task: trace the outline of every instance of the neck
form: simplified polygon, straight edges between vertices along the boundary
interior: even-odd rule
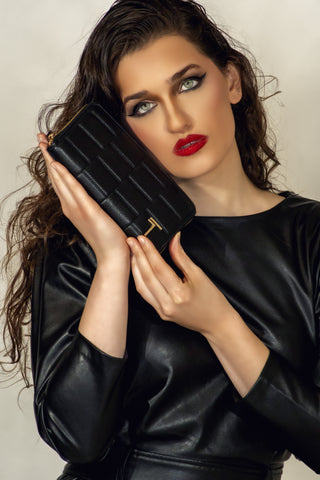
[[[282,200],[282,198],[268,191],[262,190],[255,186],[247,176],[242,167],[241,161],[235,161],[231,168],[223,171],[214,170],[208,174],[196,178],[188,179],[175,179],[179,185],[191,199],[194,203],[196,207],[197,215],[202,216],[236,216],[249,215],[261,212],[273,207]]]

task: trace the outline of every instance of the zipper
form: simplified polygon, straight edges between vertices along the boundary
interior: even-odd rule
[[[47,137],[49,146],[51,146],[53,142],[55,137],[68,127],[68,126],[80,113],[87,105],[86,103],[67,123],[67,124],[62,127],[59,131],[55,133],[53,132],[49,133]]]

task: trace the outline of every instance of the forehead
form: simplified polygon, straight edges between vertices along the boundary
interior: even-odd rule
[[[115,76],[115,80],[122,96],[137,90],[149,88],[150,84],[156,85],[158,81],[163,82],[170,78],[173,74],[180,70],[189,64],[196,64],[204,67],[208,63],[212,63],[210,59],[206,56],[192,43],[183,37],[176,35],[167,35],[158,39],[153,40],[141,49],[126,55],[120,60]]]

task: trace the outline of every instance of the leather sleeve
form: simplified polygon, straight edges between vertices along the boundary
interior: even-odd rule
[[[51,248],[42,263],[38,265],[35,272],[32,302],[32,322],[31,349],[35,394],[34,407],[39,432],[42,438],[67,461],[78,463],[86,463],[100,459],[106,454],[111,443],[121,415],[123,376],[125,360],[109,356],[98,349],[79,333],[78,326],[95,270],[95,258],[90,248],[83,243],[79,242],[68,248]]]
[[[290,452],[305,463],[316,472],[320,474],[320,463],[319,459],[320,449],[320,395],[318,389],[302,379],[277,355],[271,352],[268,360],[257,382],[244,399],[240,400],[241,406],[250,412],[252,422],[252,411],[261,419],[267,421],[268,425],[274,428],[274,432]]]
[[[316,472],[320,474],[320,337],[317,341],[318,360],[315,365],[314,371],[310,372],[304,376],[297,372],[278,354],[271,352],[262,373],[256,383],[245,397],[239,402],[244,411],[257,414],[259,419],[265,422],[274,429],[274,434],[279,436],[286,448]],[[320,322],[320,230],[319,225],[313,231],[313,237],[310,243],[310,273],[312,277],[314,305],[314,320],[319,336]]]

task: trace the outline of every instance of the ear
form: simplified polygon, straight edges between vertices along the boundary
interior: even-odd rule
[[[242,96],[241,79],[240,74],[237,67],[232,63],[231,62],[227,65],[226,69],[226,73],[225,73],[228,85],[229,91],[229,99],[231,104],[236,104],[241,100]]]

